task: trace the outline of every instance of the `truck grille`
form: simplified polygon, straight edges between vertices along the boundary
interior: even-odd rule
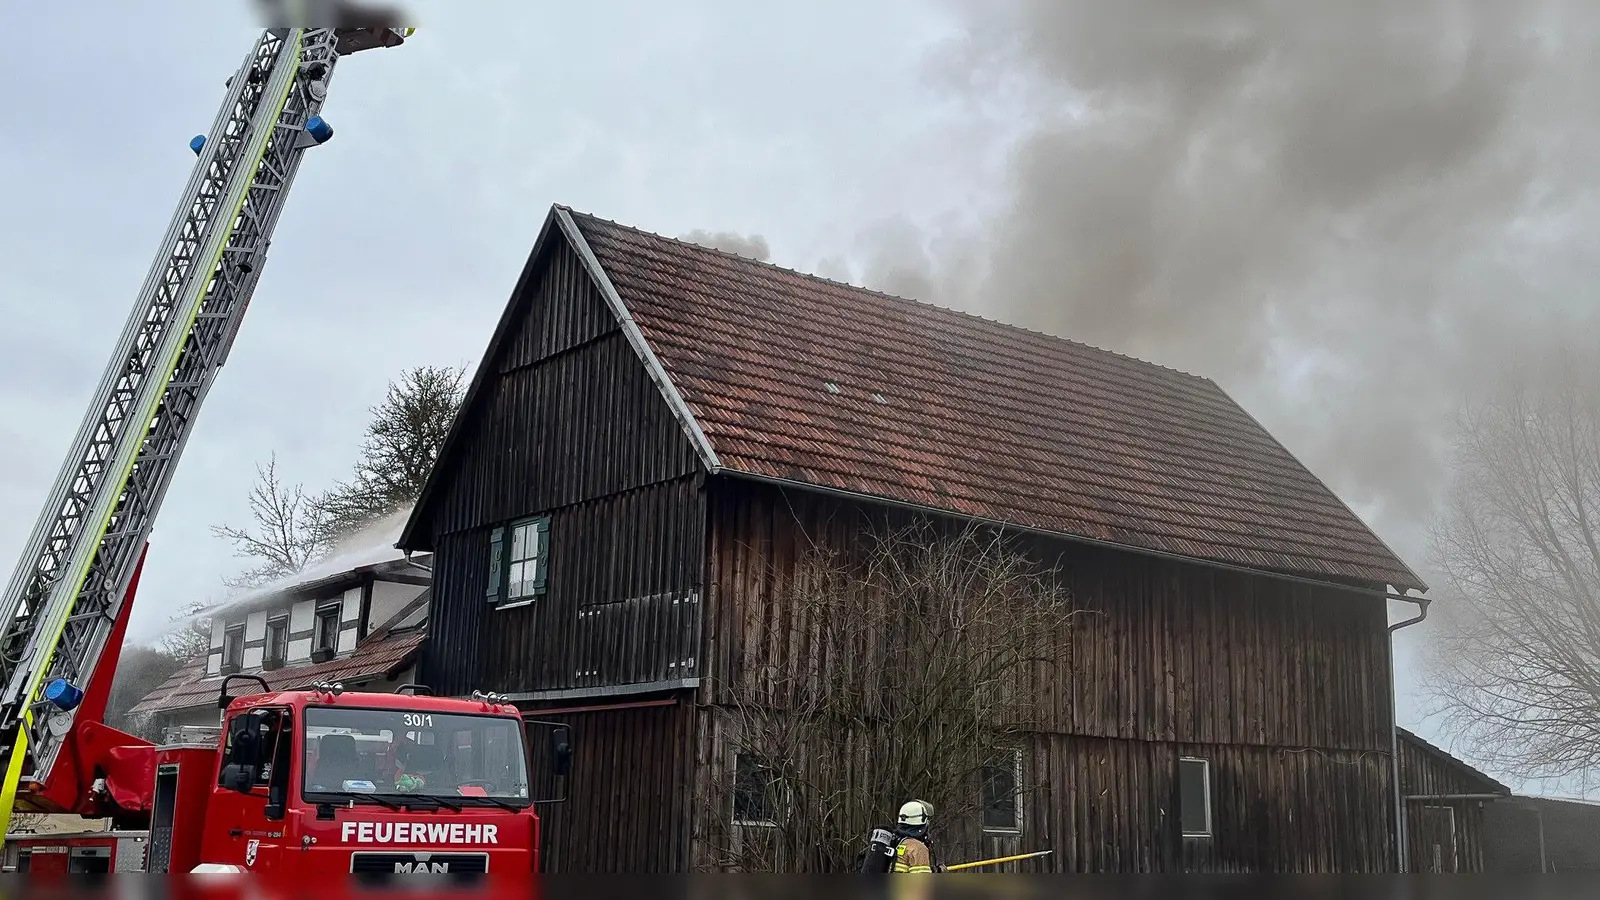
[[[448,876],[473,876],[487,874],[489,856],[485,853],[366,853],[358,852],[351,855],[351,874],[366,876],[407,876],[425,874]]]

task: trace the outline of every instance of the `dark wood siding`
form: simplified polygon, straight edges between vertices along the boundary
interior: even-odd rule
[[[441,691],[458,695],[475,689],[514,693],[592,687],[691,677],[683,663],[695,656],[705,525],[698,456],[575,254],[559,237],[551,242],[513,306],[508,335],[495,357],[482,362],[489,374],[472,408],[465,410],[456,444],[442,466],[426,515],[436,556],[430,638],[422,673]],[[544,514],[551,516],[548,592],[530,606],[496,611],[485,601],[490,529],[511,519]]]
[[[494,372],[462,424],[464,429],[451,459],[441,461],[441,481],[430,507],[435,537],[683,476],[699,469],[692,445],[573,252],[561,241],[554,241],[526,296],[513,299],[521,319],[498,359],[483,361]]]
[[[1405,802],[1408,857],[1412,872],[1483,872],[1485,867],[1485,794],[1506,794],[1503,787],[1438,749],[1424,743],[1408,733],[1402,732],[1399,742],[1402,793],[1408,798]]]
[[[1043,870],[1074,872],[1382,872],[1390,869],[1387,757],[1360,751],[1095,739],[1068,735],[1038,735],[1024,774],[1025,821],[1020,837],[986,838],[979,850],[1053,848],[1057,852],[1038,866]],[[1214,831],[1211,838],[1183,838],[1177,819],[1177,765],[1180,757],[1198,757],[1210,761]]]
[[[1083,615],[1053,666],[1043,666],[1031,688],[1049,701],[1026,766],[1033,788],[1023,836],[949,835],[953,849],[972,854],[1044,847],[1058,851],[1046,867],[1066,871],[1386,871],[1392,864],[1392,808],[1386,614],[1382,600],[1342,591],[1040,539],[1030,546],[1038,557],[1061,566]],[[859,545],[862,528],[900,515],[812,493],[719,478],[710,486],[711,556],[708,595],[708,704],[727,701],[719,685],[745,682],[754,661],[798,668],[808,652],[787,611],[773,600],[806,547]],[[1171,811],[1177,758],[1188,753],[1212,760],[1214,838],[1184,840]]]
[[[574,755],[565,802],[541,806],[541,854],[546,873],[661,873],[686,871],[689,867],[689,786],[692,782],[694,751],[694,707],[686,703],[671,702],[666,705],[636,706],[566,713],[545,710],[529,712],[529,718],[571,725]],[[530,736],[537,742],[545,732],[531,727]]]
[[[1045,668],[1034,688],[1048,696],[1048,727],[1061,733],[1138,740],[1389,752],[1390,739],[1385,607],[1380,600],[1322,588],[1095,549],[1039,541],[1034,552],[1062,566],[1078,606],[1089,613],[1079,617],[1053,672]],[[884,514],[809,493],[721,480],[712,485],[712,569],[707,612],[711,619],[711,677],[721,684],[742,677],[743,659],[799,661],[807,646],[789,638],[789,613],[773,601],[776,583],[812,543],[844,547],[860,543],[859,531]]]
[[[485,601],[490,530],[488,526],[439,538],[435,570],[434,602],[425,676],[440,691],[455,695],[477,690],[513,693],[637,684],[693,677],[698,649],[704,522],[700,476],[692,476],[551,510],[549,592],[528,606],[500,610]]]

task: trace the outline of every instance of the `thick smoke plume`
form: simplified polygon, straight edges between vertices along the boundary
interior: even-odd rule
[[[1021,103],[1032,126],[1011,151],[1004,211],[965,235],[980,259],[925,263],[925,249],[881,241],[868,269],[921,272],[927,298],[1208,376],[1231,392],[1418,566],[1425,562],[1423,530],[1441,483],[1444,427],[1456,405],[1506,362],[1594,332],[1594,183],[1600,159],[1595,97],[1600,6],[1574,2],[1268,2],[1264,0],[1025,0],[963,3],[968,37],[940,68],[979,108]]]
[[[725,231],[715,232],[697,229],[683,236],[681,240],[762,262],[770,261],[770,248],[764,236],[758,234],[746,235]]]

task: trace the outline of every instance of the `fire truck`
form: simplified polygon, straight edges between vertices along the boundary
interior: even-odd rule
[[[419,685],[388,694],[349,692],[337,683],[279,692],[257,676],[231,674],[218,685],[219,724],[213,741],[160,746],[104,725],[105,709],[156,515],[202,404],[232,345],[262,270],[273,230],[304,154],[330,141],[334,130],[320,114],[337,63],[354,53],[401,46],[413,34],[379,13],[336,0],[322,3],[316,28],[269,23],[226,85],[225,99],[209,131],[190,140],[196,166],[105,373],[0,604],[0,825],[7,868],[37,875],[58,872],[255,872],[280,876],[529,874],[539,870],[533,757],[550,784],[563,783],[572,755],[567,726],[524,722],[516,708],[491,695],[439,698]],[[71,834],[10,834],[13,811],[109,819],[112,830]]]

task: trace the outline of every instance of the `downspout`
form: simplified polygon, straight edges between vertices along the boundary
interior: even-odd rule
[[[428,572],[431,581],[433,575],[433,567],[417,562],[412,559],[413,551],[408,549],[404,553],[404,562],[410,566]],[[416,678],[422,674],[421,658],[422,654],[419,653],[414,659],[413,666],[413,677]]]
[[[1394,636],[1399,630],[1423,622],[1426,617],[1430,599],[1421,597],[1397,596],[1390,595],[1395,599],[1415,604],[1420,612],[1414,617],[1388,626],[1389,638],[1387,650],[1391,688],[1391,768],[1395,831],[1395,857],[1397,872],[1404,873],[1409,869],[1404,802],[1400,773],[1399,730],[1395,715],[1398,707],[1398,687],[1395,675],[1394,648]]]
[[[1549,870],[1547,858],[1545,832],[1542,812],[1542,808],[1535,807],[1535,811],[1538,825],[1538,838],[1540,865],[1540,870],[1541,874],[1547,874]]]

